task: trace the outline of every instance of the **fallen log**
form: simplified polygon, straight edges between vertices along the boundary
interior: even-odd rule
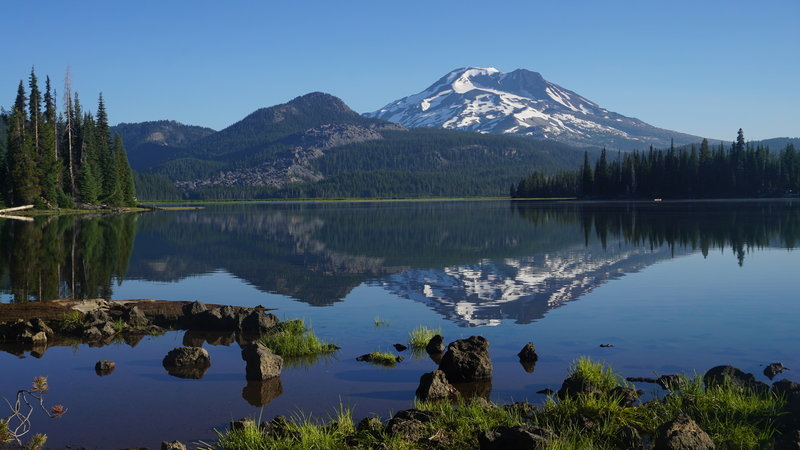
[[[0,215],[11,212],[26,210],[34,208],[34,205],[25,205],[23,206],[15,207],[3,209],[0,209]]]

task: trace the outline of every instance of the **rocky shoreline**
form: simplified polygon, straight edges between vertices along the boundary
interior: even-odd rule
[[[582,443],[601,448],[647,448],[666,449],[727,447],[741,430],[735,427],[768,430],[767,435],[748,431],[759,447],[800,448],[800,385],[785,378],[770,385],[756,380],[754,376],[731,366],[716,366],[694,380],[679,374],[665,374],[656,378],[636,377],[622,378],[608,367],[582,358],[576,362],[557,392],[549,391],[544,405],[521,402],[499,406],[488,401],[488,391],[480,386],[491,386],[492,368],[488,340],[478,335],[445,344],[441,336],[432,337],[426,349],[439,368],[421,375],[414,408],[397,412],[385,420],[372,416],[356,422],[342,417],[328,424],[298,424],[281,416],[260,424],[248,418],[232,422],[228,431],[222,432],[219,441],[207,446],[214,448],[241,448],[237,442],[245,433],[265,446],[300,446],[310,426],[341,448],[563,448]],[[201,378],[212,363],[202,343],[240,344],[246,365],[247,390],[255,390],[254,397],[276,397],[282,390],[279,376],[284,360],[259,341],[262,336],[280,328],[281,321],[266,308],[149,300],[108,301],[100,299],[79,301],[66,299],[44,303],[0,304],[0,350],[41,357],[48,347],[82,342],[101,347],[121,339],[133,346],[146,335],[161,334],[170,330],[186,330],[182,346],[166,354],[161,364],[170,375],[183,378]],[[663,398],[640,402],[641,393],[633,383],[654,383],[668,392]],[[532,371],[538,358],[534,343],[526,343],[517,356],[525,369]],[[101,360],[94,367],[99,376],[114,372],[114,361]],[[779,363],[771,363],[763,371],[770,380],[788,368]],[[187,448],[180,443],[163,441],[162,448],[173,449]],[[739,403],[753,404],[741,412]],[[732,430],[720,431],[719,426],[733,426]],[[462,422],[472,424],[464,430]]]

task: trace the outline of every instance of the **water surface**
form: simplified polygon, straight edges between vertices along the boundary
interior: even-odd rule
[[[571,361],[583,354],[610,363],[626,376],[700,372],[723,362],[760,375],[763,365],[777,361],[800,369],[800,358],[791,346],[800,338],[797,269],[800,257],[793,249],[800,235],[800,203],[793,201],[559,204],[492,201],[208,205],[204,210],[172,211],[95,218],[43,217],[32,223],[0,219],[0,300],[5,301],[42,301],[62,297],[150,298],[277,308],[279,317],[307,319],[318,335],[342,347],[333,357],[311,362],[289,362],[279,381],[247,384],[239,347],[222,336],[210,336],[204,344],[213,359],[211,368],[200,381],[170,377],[160,364],[169,349],[203,338],[178,332],[97,348],[83,344],[47,348],[42,354],[0,352],[0,395],[10,397],[37,375],[49,376],[52,402],[67,405],[69,413],[55,422],[39,416],[34,421],[35,430],[48,433],[51,445],[82,445],[91,447],[156,446],[162,440],[213,440],[213,430],[240,416],[309,413],[325,418],[341,403],[355,408],[357,419],[372,412],[382,415],[410,407],[420,375],[436,368],[429,358],[411,356],[391,370],[354,361],[358,355],[406,341],[409,330],[420,324],[442,328],[447,341],[480,333],[490,340],[495,373],[491,383],[475,388],[495,401],[543,400],[536,390],[559,387]],[[528,340],[534,342],[541,357],[532,374],[523,369],[515,355]],[[118,368],[109,376],[98,377],[92,368],[99,359],[115,360]],[[389,325],[375,326],[376,317]]]

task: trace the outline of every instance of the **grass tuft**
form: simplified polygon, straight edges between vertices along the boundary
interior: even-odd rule
[[[390,323],[384,320],[378,316],[377,316],[373,319],[375,327],[388,326],[390,326]]]
[[[372,364],[393,367],[397,364],[397,359],[392,353],[376,351],[369,354],[365,360]]]
[[[427,345],[431,338],[438,334],[439,335],[443,334],[441,328],[432,329],[422,325],[420,325],[412,330],[409,334],[409,346],[413,349],[424,349]]]
[[[268,333],[261,338],[261,342],[266,346],[270,348],[274,353],[283,357],[297,357],[329,353],[336,351],[338,347],[329,343],[324,342],[316,336],[310,328],[306,327],[303,319],[283,322],[276,326],[274,331]]]
[[[626,384],[622,376],[613,371],[611,367],[605,363],[592,361],[590,358],[583,356],[572,363],[569,372],[569,376],[576,376],[590,383],[605,393],[618,386],[625,386]]]

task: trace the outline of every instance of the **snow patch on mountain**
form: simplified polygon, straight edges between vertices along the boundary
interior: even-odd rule
[[[637,119],[624,116],[607,110],[578,94],[546,80],[538,73],[520,69],[506,74],[493,67],[466,67],[450,72],[422,92],[400,99],[364,116],[387,120],[409,127],[427,127],[457,129],[487,133],[514,134],[538,138],[552,139],[575,145],[606,146],[625,149],[644,148],[650,145],[667,146],[673,139],[676,145],[699,142],[702,138],[653,127]]]

